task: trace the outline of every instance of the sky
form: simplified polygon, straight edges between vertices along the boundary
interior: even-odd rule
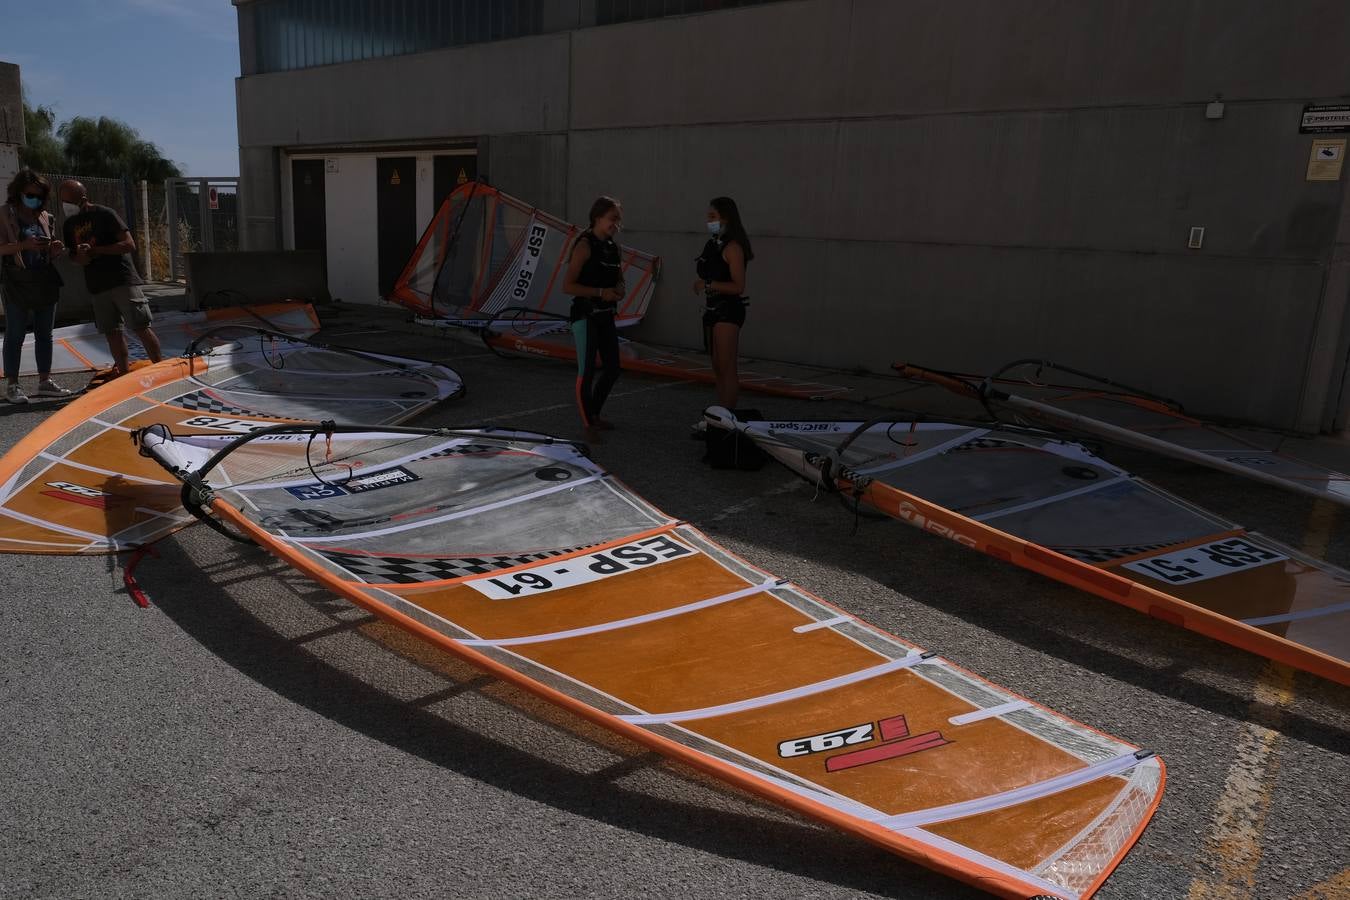
[[[38,6],[49,11],[23,18],[34,24],[32,29],[0,28],[0,61],[17,63],[28,102],[53,107],[59,123],[75,116],[107,116],[128,122],[190,176],[234,176],[239,172],[234,80],[240,72],[236,12],[229,0],[66,0]]]

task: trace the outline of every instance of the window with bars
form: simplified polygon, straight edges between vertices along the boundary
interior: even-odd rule
[[[258,0],[248,6],[255,38],[253,74],[292,70],[367,59],[415,53],[468,44],[515,38],[584,25],[604,25],[762,4],[777,0],[594,0],[594,17],[578,18],[589,4],[577,3],[572,14],[559,8],[560,0]]]
[[[366,59],[415,53],[465,44],[507,39],[542,33],[544,0],[267,0],[254,4],[253,12],[259,72],[284,71]]]

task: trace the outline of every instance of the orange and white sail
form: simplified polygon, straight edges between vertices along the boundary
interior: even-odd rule
[[[547,324],[566,319],[572,299],[562,289],[572,248],[585,227],[571,224],[480,181],[460,185],[444,200],[387,298],[421,315],[479,326],[508,322],[524,332],[534,323]],[[637,323],[647,311],[659,269],[659,258],[644,251],[621,244],[621,274],[628,290],[616,313],[619,326]]]
[[[180,357],[192,342],[206,332],[229,324],[261,326],[298,337],[310,337],[320,329],[320,323],[311,303],[286,302],[243,307],[222,308],[193,312],[156,313],[153,328],[160,342],[162,357]],[[106,339],[91,322],[58,328],[53,330],[53,373],[93,372],[109,368],[114,364]],[[38,375],[33,336],[29,334],[24,343],[19,375]],[[128,330],[125,335],[130,358],[134,361],[150,358],[135,333]]]
[[[435,431],[401,428],[280,426],[234,439],[146,429],[138,437],[166,474],[187,485],[194,504],[222,530],[251,539],[329,589],[449,653],[644,745],[772,801],[1004,897],[1085,897],[1099,886],[1138,838],[1160,800],[1165,771],[1158,757],[1064,717],[876,627],[732,554],[697,530],[653,508],[568,442],[513,431]]]
[[[1040,431],[1001,425],[919,421],[739,421],[715,407],[708,410],[714,424],[741,431],[790,469],[924,530],[1173,623],[1341,683],[1350,683],[1350,573],[1191,505],[1075,444]]]
[[[235,435],[285,422],[326,420],[355,414],[380,423],[397,423],[463,391],[462,382],[454,371],[430,362],[339,349],[249,326],[227,325],[203,335],[209,349],[142,368],[80,396],[53,414],[0,459],[0,553],[97,554],[139,548],[193,522],[180,503],[181,487],[153,462],[140,456],[129,437],[138,430],[156,424],[190,434]]]
[[[1023,360],[1008,364],[988,378],[950,373],[899,363],[893,367],[904,375],[942,385],[957,393],[982,400],[991,410],[1005,409],[1015,417],[1176,458],[1333,503],[1350,506],[1350,475],[1318,462],[1300,456],[1290,448],[1299,440],[1267,429],[1222,425],[1188,414],[1179,403],[1081,371],[1040,360]]]

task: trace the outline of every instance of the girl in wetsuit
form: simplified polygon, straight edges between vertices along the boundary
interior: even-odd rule
[[[626,293],[622,277],[620,248],[614,239],[621,224],[622,210],[617,200],[602,195],[593,203],[589,216],[589,226],[574,243],[563,288],[573,299],[570,315],[571,327],[576,345],[578,368],[575,392],[586,440],[599,442],[598,429],[610,429],[613,425],[600,418],[600,410],[620,373],[620,357],[615,318],[618,305]],[[599,378],[595,378],[597,356],[600,362]]]
[[[692,289],[706,298],[703,319],[705,347],[709,350],[716,380],[717,403],[729,410],[735,410],[739,389],[737,362],[739,335],[745,320],[748,298],[744,296],[747,264],[754,258],[750,241],[742,222],[738,207],[733,199],[724,196],[712,199],[707,214],[707,227],[711,236],[696,262],[697,276]]]

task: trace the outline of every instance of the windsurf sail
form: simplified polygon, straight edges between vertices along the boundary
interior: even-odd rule
[[[509,322],[520,328],[567,319],[572,299],[561,290],[571,249],[582,229],[481,182],[470,182],[458,187],[446,198],[423,235],[388,298],[425,316],[477,327]],[[660,258],[624,245],[621,253],[622,277],[628,289],[616,315],[620,327],[636,323],[645,314],[653,293]]]
[[[187,357],[162,361],[88,392],[60,409],[0,459],[0,553],[100,554],[142,547],[192,522],[179,503],[179,488],[159,467],[138,455],[129,435],[156,423],[187,434],[236,435],[288,421],[321,421],[354,414],[382,424],[402,422],[464,389],[456,372],[434,363],[323,346],[300,338],[248,326],[226,325],[198,336]]]
[[[890,634],[734,556],[699,531],[656,510],[569,443],[530,433],[283,425],[236,438],[180,434],[160,426],[139,431],[141,445],[183,488],[188,509],[227,533],[252,540],[329,589],[445,651],[644,745],[777,803],[879,844],[914,861],[1004,896],[1083,897],[1100,885],[1141,833],[1160,799],[1165,769],[1156,756],[1063,717]]]
[[[1022,360],[1011,363],[987,378],[949,373],[898,363],[894,367],[904,375],[940,384],[958,393],[980,399],[994,413],[1003,408],[1025,419],[1162,454],[1342,505],[1350,505],[1350,475],[1290,453],[1287,447],[1297,439],[1252,428],[1226,427],[1189,415],[1179,403],[1119,384],[1102,377],[1041,360]],[[1057,383],[1047,383],[1046,376],[1054,378]]]
[[[572,299],[562,289],[571,249],[584,227],[571,224],[481,182],[463,184],[445,198],[387,299],[412,310],[422,325],[472,334],[498,352],[575,362],[575,347],[567,321]],[[620,364],[626,370],[707,383],[716,381],[707,356],[656,348],[622,338]],[[660,257],[625,245],[621,254],[626,293],[615,320],[620,328],[638,324],[649,307],[660,271]],[[797,398],[822,399],[846,394],[847,387],[752,370],[740,372],[742,388],[753,391]]]
[[[312,305],[305,303],[277,303],[254,306],[226,308],[195,312],[157,313],[152,326],[161,344],[162,357],[167,358],[181,356],[192,342],[207,331],[231,324],[261,325],[270,329],[299,337],[310,337],[320,329],[320,323]],[[92,322],[53,330],[53,372],[58,374],[97,371],[110,368],[113,362],[105,337],[98,333]],[[33,339],[29,334],[23,347],[20,375],[38,375]],[[137,361],[150,359],[134,332],[127,330],[125,334],[130,360]]]
[[[713,426],[742,431],[788,468],[919,528],[1178,625],[1336,681],[1350,684],[1350,573],[1189,504],[1072,443],[1043,432],[1010,426],[917,421],[841,422],[819,421],[740,422],[715,406],[707,413]]]

